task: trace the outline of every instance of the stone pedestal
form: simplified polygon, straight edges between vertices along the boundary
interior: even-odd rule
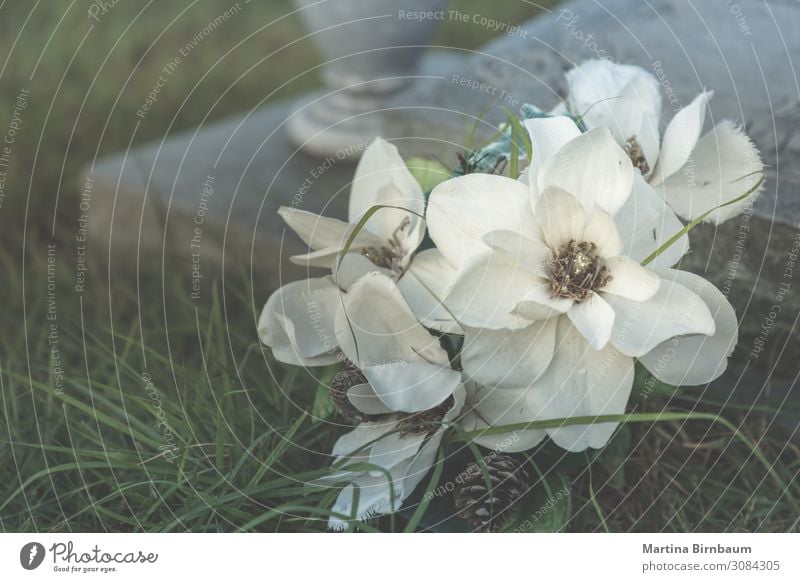
[[[336,156],[344,145],[354,146],[384,134],[384,107],[388,98],[414,82],[418,63],[441,23],[440,19],[408,20],[401,16],[407,13],[443,13],[448,0],[342,0],[321,3],[316,0],[293,0],[323,58],[322,73],[325,89],[300,102],[287,124],[287,132],[292,142],[311,154],[321,157]]]

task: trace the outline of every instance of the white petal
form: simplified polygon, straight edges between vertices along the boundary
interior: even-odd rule
[[[461,272],[444,300],[445,305],[462,325],[491,329],[516,329],[527,326],[529,322],[513,312],[518,303],[523,300],[530,289],[540,284],[540,280],[534,275],[525,271],[506,253],[488,249],[467,264]]]
[[[661,274],[666,278],[671,278],[688,288],[699,294],[710,310],[715,322],[715,331],[713,335],[689,335],[677,337],[661,343],[652,350],[638,359],[657,379],[672,385],[699,385],[708,383],[719,377],[726,370],[728,357],[732,354],[738,339],[738,321],[734,310],[724,295],[711,283],[697,275],[683,271],[664,270]]]
[[[359,520],[364,520],[372,516],[390,512],[398,510],[402,501],[407,494],[402,486],[402,479],[395,478],[395,473],[404,475],[406,467],[399,467],[391,474],[391,481],[384,473],[378,476],[364,475],[354,480],[341,491],[331,511],[349,516],[354,513],[354,491],[357,486],[359,491],[358,505],[355,509],[355,517]],[[340,531],[346,528],[348,524],[346,520],[335,517],[330,517],[328,524],[329,529]]]
[[[276,359],[287,364],[313,366],[334,364],[341,359],[336,338],[334,321],[340,299],[338,290],[329,277],[292,282],[280,288],[271,295],[263,309],[258,322],[258,334],[262,342],[271,348]]]
[[[378,273],[369,273],[357,281],[343,297],[343,308],[338,310],[335,323],[336,335],[343,353],[360,368],[400,362],[414,362],[425,361],[446,366],[449,360],[445,351],[434,336],[418,323],[394,282],[390,278]]]
[[[658,162],[649,180],[652,185],[658,185],[665,179],[676,172],[686,163],[700,136],[704,122],[708,102],[714,94],[710,91],[705,91],[700,94],[686,107],[677,112],[665,130]]]
[[[483,174],[470,174],[448,180],[435,187],[430,196],[427,212],[428,230],[431,238],[450,264],[458,268],[486,248],[482,240],[486,233],[496,230],[510,230],[521,233],[535,233],[535,225],[530,208],[528,189],[524,184],[507,177]]]
[[[567,319],[562,317],[559,322],[554,358],[544,375],[527,391],[528,406],[536,412],[536,420],[543,420],[587,416],[594,416],[624,413],[633,383],[633,361],[609,345],[601,350],[593,349]],[[570,451],[579,452],[589,447],[598,448],[605,446],[618,423],[596,423],[589,425],[578,425],[547,429],[547,432],[556,444]]]
[[[659,82],[644,69],[629,65],[621,65],[602,60],[595,60],[584,63],[567,73],[567,79],[570,90],[569,97],[574,114],[582,115],[586,128],[607,127],[620,145],[624,146],[629,139],[636,138],[651,168],[655,166],[658,157],[660,136],[658,126],[661,113],[661,100]]]
[[[675,212],[686,220],[693,220],[708,211],[738,198],[753,188],[759,180],[763,165],[758,150],[746,134],[731,121],[723,121],[698,141],[685,168],[668,177],[662,185],[664,197]],[[704,220],[718,224],[742,212],[745,205],[753,202],[763,188],[763,182],[758,189],[742,200],[714,211]]]
[[[648,77],[637,77],[626,87],[619,100],[615,100],[613,104],[614,116],[618,123],[611,131],[621,145],[625,145],[630,139],[634,139],[639,145],[651,171],[657,163],[660,149],[660,135],[659,126],[661,106],[660,88],[654,78],[648,75]]]
[[[607,213],[601,210],[595,210],[589,217],[585,225],[582,240],[594,243],[601,256],[606,257],[613,257],[620,254],[623,248],[623,244],[613,218]]]
[[[561,116],[570,114],[569,110],[566,103],[560,100],[553,108],[547,112],[551,116]]]
[[[299,209],[283,206],[279,208],[278,213],[292,230],[313,250],[318,250],[335,248],[342,249],[352,231],[352,225],[346,222],[337,219],[325,217]],[[362,232],[355,239],[351,248],[356,249],[373,244],[379,240],[369,233]]]
[[[397,283],[400,290],[415,316],[424,326],[446,333],[462,333],[461,329],[444,306],[443,301],[453,284],[456,276],[456,271],[446,260],[438,249],[428,249],[415,255],[408,269]]]
[[[584,62],[567,72],[566,76],[569,92],[569,100],[574,114],[582,116],[589,127],[606,126],[605,122],[612,113],[614,105],[617,99],[634,80],[642,79],[655,90],[641,95],[640,107],[656,111],[660,110],[660,98],[656,79],[644,69],[636,66],[613,63],[605,59],[592,59]]]
[[[546,276],[546,264],[552,252],[542,240],[537,237],[531,237],[507,230],[498,230],[486,234],[483,239],[486,245],[497,251],[506,252],[522,269],[539,276]]]
[[[699,334],[710,335],[714,333],[714,319],[706,304],[698,294],[675,281],[662,278],[658,291],[649,301],[640,302],[608,294],[605,298],[614,309],[616,316],[611,342],[624,354],[635,357],[642,356],[664,341],[676,336],[688,334]]]
[[[642,177],[637,171],[634,178],[633,193],[614,218],[616,222],[623,244],[623,254],[637,261],[641,262],[683,228],[683,224],[665,202]],[[689,250],[689,237],[685,233],[649,264],[650,267],[670,267],[678,263]]]
[[[585,212],[583,207],[579,202],[577,198],[568,192],[556,187],[548,187],[542,194],[535,208],[534,215],[547,245],[550,249],[557,250],[572,240],[580,241],[584,232],[585,220]]]
[[[406,495],[410,495],[423,479],[436,462],[436,456],[443,437],[443,432],[439,431],[429,437],[427,441],[421,447],[419,452],[406,469],[405,475],[402,482],[402,488]]]
[[[393,183],[388,183],[379,190],[376,199],[376,204],[381,206],[369,217],[364,225],[364,230],[370,231],[381,237],[384,242],[394,239],[399,241],[401,249],[409,256],[418,247],[424,237],[425,232],[424,209],[424,200],[410,199]],[[361,219],[360,216],[354,223]]]
[[[290,256],[289,259],[293,264],[311,268],[311,267],[329,269],[335,268],[337,258],[342,250],[338,247],[327,247],[329,248],[320,249],[306,254]]]
[[[393,412],[378,398],[370,383],[354,385],[347,391],[347,397],[350,402],[356,409],[365,414],[372,415],[386,414]]]
[[[546,320],[533,322],[526,328],[516,331],[499,331],[467,328],[461,358],[461,363],[466,374],[480,384],[516,388],[527,387],[544,373],[552,358],[555,344],[556,317]]]
[[[434,408],[448,398],[461,383],[460,373],[448,367],[424,362],[396,362],[378,366],[365,366],[362,370],[376,394],[390,410],[405,412],[417,412]]]
[[[517,305],[511,313],[528,320],[534,321],[551,318],[567,312],[574,303],[573,299],[560,297],[553,297],[551,292],[550,283],[540,278],[535,284],[531,285],[522,300]]]
[[[584,301],[573,305],[567,313],[568,317],[579,331],[594,349],[599,350],[603,349],[609,341],[614,324],[615,314],[610,305],[597,293],[593,293]]]
[[[385,205],[397,206],[411,210],[421,215],[424,210],[424,197],[421,188],[407,167],[395,146],[377,137],[364,152],[357,166],[353,183],[351,187],[348,216],[351,223],[356,223],[372,206]],[[377,235],[384,240],[388,240],[404,220],[410,220],[408,233],[412,241],[412,250],[418,245],[424,232],[420,218],[411,213],[400,210],[384,208],[377,211],[366,223],[365,229]]]
[[[471,389],[470,407],[466,412],[461,424],[466,431],[482,429],[488,426],[494,427],[535,421],[535,413],[529,406],[526,389],[506,389],[481,386]],[[501,452],[511,453],[527,450],[539,444],[546,435],[545,430],[530,429],[498,434],[480,436],[474,439],[477,444]]]
[[[339,437],[333,447],[332,454],[336,461],[346,457],[355,461],[365,460],[369,458],[371,448],[375,442],[391,431],[395,430],[397,423],[394,421],[382,421],[378,422],[364,422],[359,424],[351,431]]]
[[[605,264],[609,271],[611,278],[601,291],[636,301],[646,301],[653,297],[659,289],[660,279],[658,275],[642,266],[638,263],[624,256],[618,256],[605,260]]]
[[[402,462],[415,456],[419,450],[426,437],[425,432],[415,433],[403,433],[398,431],[387,435],[373,444],[370,449],[369,463],[376,465],[385,469],[390,470],[394,468]],[[372,475],[379,475],[379,472],[373,470]]]
[[[335,258],[331,267],[332,273],[332,278],[340,289],[347,290],[357,281],[365,275],[374,272],[378,272],[390,278],[394,276],[391,270],[379,267],[374,264],[370,260],[360,253],[348,253],[340,259],[338,255]]]
[[[569,141],[579,136],[581,132],[571,118],[564,115],[546,118],[526,119],[523,123],[528,132],[532,145],[533,156],[527,172],[527,179],[528,183],[536,184],[536,174],[546,160],[554,154]]]
[[[429,437],[411,463],[406,471],[403,483],[403,488],[407,495],[410,495],[434,464],[436,457],[444,432],[444,427],[452,423],[461,412],[465,401],[465,389],[462,384],[453,394],[453,406],[445,415],[442,421],[443,427],[439,429]]]
[[[556,186],[574,195],[589,213],[596,206],[612,215],[616,213],[630,195],[634,173],[630,159],[606,128],[595,128],[570,141],[544,163],[538,174],[538,185],[540,193],[550,186]]]

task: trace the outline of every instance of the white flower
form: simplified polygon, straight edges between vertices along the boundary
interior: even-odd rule
[[[409,306],[392,280],[381,273],[371,273],[358,280],[343,297],[343,306],[337,313],[334,326],[337,339],[344,355],[362,371],[370,384],[354,387],[347,395],[356,408],[368,414],[379,414],[399,411],[413,413],[436,407],[449,397],[461,383],[460,373],[451,369],[448,354],[441,346],[438,338],[425,329],[416,319]]]
[[[504,363],[512,368],[495,370],[494,378],[508,380],[511,388],[484,386],[470,394],[469,412],[461,423],[467,431],[493,426],[583,416],[594,416],[624,413],[633,383],[634,356],[642,352],[637,358],[657,379],[675,385],[702,385],[721,375],[737,340],[737,321],[734,311],[723,295],[713,285],[696,275],[681,271],[663,270],[660,291],[650,302],[637,305],[627,300],[626,309],[617,312],[612,342],[601,350],[593,349],[567,317],[548,320],[548,326],[556,332],[547,338],[555,347],[548,365],[542,374],[538,357],[548,357],[549,351],[539,349],[543,338],[536,338],[537,347],[524,346],[524,342],[535,335],[535,329],[509,333],[492,347],[488,347],[492,337],[475,340],[484,348],[482,378],[489,376],[497,353],[503,352]],[[618,423],[597,423],[518,431],[512,447],[508,448],[507,433],[475,438],[478,444],[492,448],[503,446],[506,452],[525,450],[538,444],[547,434],[558,445],[570,451],[581,451],[588,447],[601,448],[607,443]],[[698,333],[692,321],[695,317],[707,321],[710,312],[716,332],[711,335]],[[540,375],[534,382],[524,381],[527,373]],[[688,333],[664,339],[682,327]],[[681,299],[686,302],[683,310],[674,309]],[[673,331],[661,333],[662,324]],[[640,350],[630,349],[638,345]]]
[[[363,216],[374,206],[383,205],[396,208],[382,208],[373,214],[355,238],[349,250],[347,259],[357,259],[347,270],[348,280],[339,280],[340,286],[345,289],[358,278],[358,270],[362,274],[377,268],[396,275],[405,269],[424,235],[424,222],[421,216],[424,209],[424,197],[421,188],[392,144],[377,137],[365,151],[358,163],[350,193],[347,222],[321,216],[295,208],[281,206],[279,214],[310,248],[310,253],[290,257],[293,263],[304,266],[325,268],[334,271],[346,242]]]
[[[342,470],[321,480],[322,482],[343,481],[348,483],[341,491],[332,509],[337,514],[354,515],[357,520],[364,520],[373,516],[397,511],[435,463],[437,451],[448,424],[455,420],[464,403],[464,389],[460,385],[446,407],[438,411],[439,417],[431,421],[421,415],[389,415],[375,421],[363,422],[352,431],[340,437],[334,447],[333,454],[337,463],[343,463]],[[342,530],[347,526],[347,521],[333,515],[329,520],[329,529]],[[359,466],[351,470],[346,468],[359,463],[368,463],[375,466],[371,471]],[[359,492],[358,507],[354,508],[354,492],[357,487]]]
[[[608,127],[620,145],[624,147],[649,184],[656,189],[678,215],[687,220],[692,220],[713,209],[742,195],[756,185],[763,167],[758,150],[744,132],[731,121],[723,120],[701,138],[708,102],[714,94],[709,91],[702,92],[687,106],[676,113],[660,138],[659,127],[662,106],[658,81],[645,70],[635,66],[614,64],[606,60],[590,60],[567,72],[569,106],[574,114],[581,116],[587,128]],[[718,224],[740,213],[745,205],[755,199],[761,190],[761,186],[743,200],[713,211],[705,220]]]
[[[369,272],[381,272],[395,280],[421,321],[441,320],[443,328],[453,325],[432,295],[448,278],[440,274],[452,270],[435,248],[413,255],[424,236],[424,195],[419,185],[411,174],[394,146],[378,137],[365,151],[357,166],[349,200],[349,222],[321,216],[294,208],[282,207],[278,213],[310,248],[311,252],[291,257],[291,261],[299,265],[331,269],[331,276],[290,283],[277,290],[268,300],[257,323],[260,339],[272,349],[276,358],[285,363],[310,366],[331,364],[341,359],[333,324],[336,312],[341,305],[340,290],[346,291],[360,278]],[[395,208],[378,208],[355,237],[345,256],[341,256],[347,242],[366,212],[378,204]]]
[[[380,273],[369,273],[357,281],[343,297],[343,308],[338,311],[334,325],[343,354],[361,370],[368,382],[350,387],[347,396],[351,403],[367,417],[379,416],[378,420],[362,423],[355,430],[339,439],[333,453],[337,461],[347,458],[349,463],[368,462],[387,470],[392,478],[378,470],[339,472],[328,479],[348,480],[352,483],[343,489],[333,509],[336,513],[353,514],[353,486],[359,486],[360,498],[355,513],[358,519],[396,510],[419,482],[433,463],[446,424],[460,412],[464,399],[460,372],[451,369],[448,355],[437,338],[420,325],[392,279]],[[340,529],[346,525],[341,519],[331,518],[330,527]]]
[[[634,185],[630,159],[604,127],[581,134],[567,117],[527,121],[535,154],[526,177],[527,185],[502,176],[470,175],[447,181],[432,191],[427,217],[430,235],[448,261],[462,265],[444,303],[466,329],[462,360],[465,372],[483,386],[517,389],[519,398],[509,393],[478,400],[475,418],[491,425],[504,424],[511,418],[534,420],[623,412],[632,386],[633,357],[644,356],[677,336],[714,336],[716,318],[733,312],[723,297],[702,296],[675,280],[668,271],[664,278],[625,256],[625,250],[641,225],[615,222],[615,214],[628,221],[633,218],[623,210]],[[558,444],[572,451],[604,445],[615,425],[606,424],[546,430]],[[709,381],[724,369],[729,340],[719,336],[702,361],[690,361],[694,378]],[[520,446],[533,446],[545,433],[530,431]],[[711,310],[704,300],[723,300]],[[649,252],[657,247],[657,241],[650,241]],[[652,370],[657,377],[665,370]]]

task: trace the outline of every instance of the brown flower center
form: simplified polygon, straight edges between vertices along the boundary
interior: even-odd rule
[[[410,434],[429,434],[435,432],[439,427],[447,413],[452,409],[454,402],[452,395],[436,407],[421,412],[404,414],[398,424],[399,433],[403,436]]]
[[[403,267],[402,262],[406,255],[406,250],[400,235],[405,229],[409,227],[411,222],[409,217],[405,217],[399,226],[394,231],[391,238],[387,240],[385,244],[378,247],[367,247],[362,250],[362,254],[374,264],[378,267],[388,269],[398,274],[402,272]]]
[[[596,253],[596,244],[571,240],[552,255],[549,262],[551,295],[556,298],[571,298],[578,302],[583,302],[595,291],[604,287],[612,279],[600,256]]]
[[[650,172],[650,167],[645,157],[642,149],[635,136],[634,136],[626,141],[625,150],[635,168],[638,168],[643,176]]]

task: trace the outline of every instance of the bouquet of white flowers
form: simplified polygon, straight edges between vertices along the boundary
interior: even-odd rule
[[[350,194],[349,223],[283,207],[280,215],[310,248],[307,254],[291,257],[293,263],[330,270],[327,276],[289,283],[270,296],[257,326],[260,338],[281,362],[301,366],[345,365],[331,383],[329,397],[341,415],[358,425],[335,443],[332,474],[314,484],[341,486],[328,526],[340,530],[351,521],[397,511],[433,466],[440,474],[446,441],[462,439],[492,450],[455,491],[455,511],[476,529],[498,529],[526,489],[527,472],[513,454],[534,448],[547,439],[571,453],[605,447],[624,415],[639,367],[647,377],[673,386],[705,384],[721,376],[737,341],[738,318],[725,296],[703,277],[675,268],[689,248],[687,232],[701,221],[720,223],[741,211],[761,190],[764,169],[757,150],[740,128],[725,120],[701,137],[710,92],[703,92],[660,131],[661,105],[658,82],[645,70],[601,60],[587,62],[567,73],[569,98],[549,113],[529,105],[502,126],[497,140],[461,159],[460,167],[431,187],[420,184],[393,146],[379,138],[368,147],[358,165]]]

